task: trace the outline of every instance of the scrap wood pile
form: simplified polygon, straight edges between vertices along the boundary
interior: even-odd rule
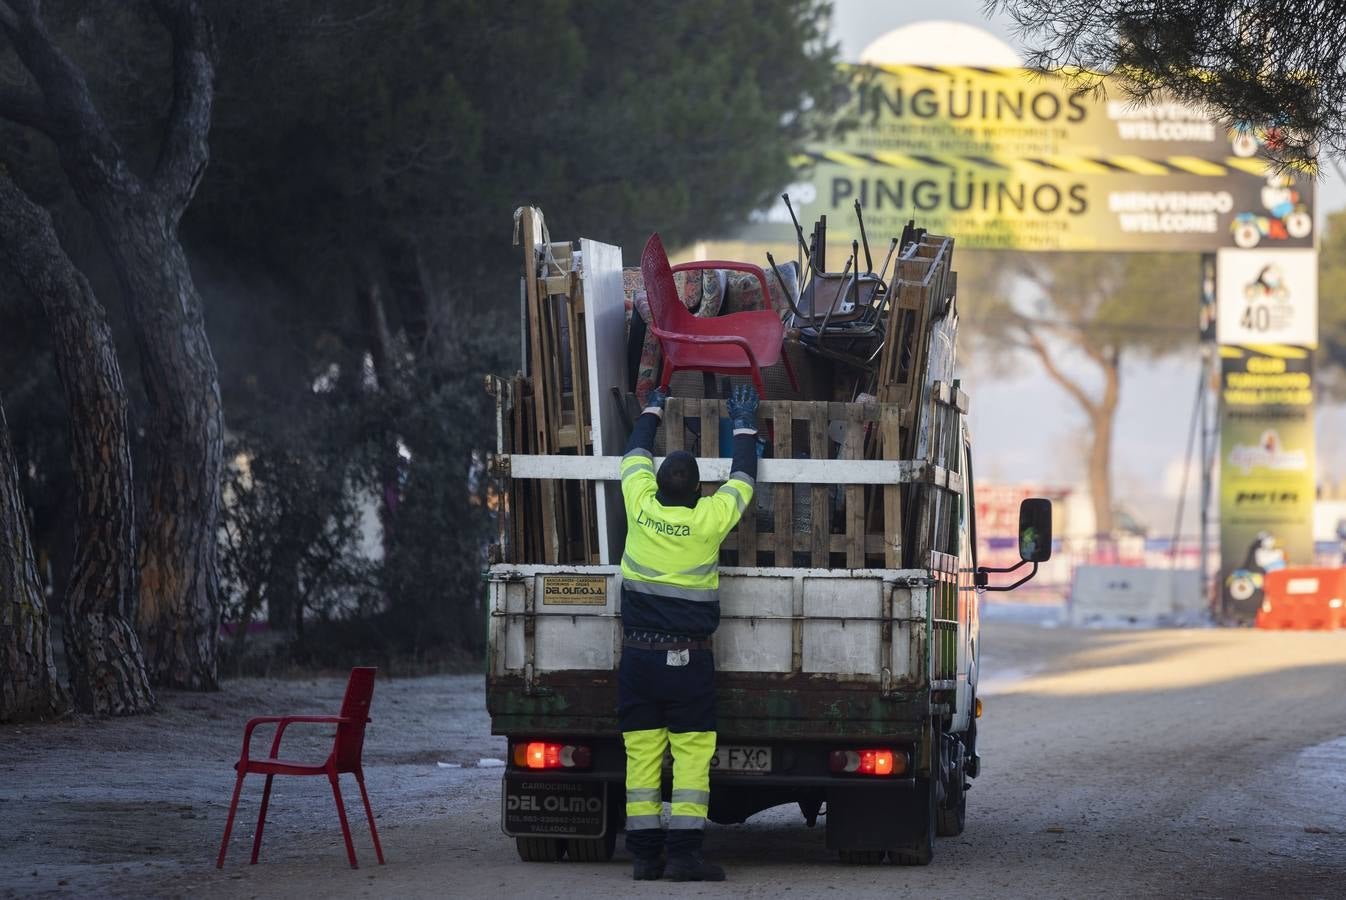
[[[792,390],[778,365],[764,371],[768,391],[759,415],[764,458],[915,459],[956,471],[958,414],[967,401],[953,383],[956,277],[952,267],[953,238],[929,235],[911,223],[890,243],[877,269],[866,241],[855,241],[840,273],[826,270],[826,221],[821,219],[806,242],[800,229],[801,259],[779,264],[768,253],[765,297],[754,275],[725,270],[676,274],[678,297],[693,315],[711,317],[764,308],[776,309],[785,326],[785,351],[799,375],[799,391]],[[626,431],[659,377],[662,345],[649,327],[650,313],[639,268],[624,270],[627,322],[623,385],[600,386],[594,396],[618,395],[603,410],[592,410],[584,321],[583,260],[571,244],[550,241],[540,211],[526,208],[516,213],[516,242],[524,248],[524,370],[505,385],[513,401],[505,442],[509,453],[592,455],[596,415],[619,416]],[[763,484],[734,536],[724,543],[723,564],[859,568],[908,566],[929,538],[913,531],[913,505],[934,502],[906,485]],[[501,558],[512,562],[589,564],[598,562],[596,517],[603,514],[591,481],[510,478],[507,483]],[[722,455],[717,438],[723,424],[729,378],[680,372],[675,378],[657,453],[684,448],[704,457]]]
[[[570,242],[551,242],[541,210],[525,206],[515,212],[514,244],[522,247],[524,276],[521,294],[525,372],[517,372],[506,387],[512,402],[512,417],[505,435],[510,453],[591,455],[593,444],[584,317],[585,313],[581,255]],[[510,479],[505,495],[501,536],[509,561],[555,564],[597,562],[596,502],[591,482]]]

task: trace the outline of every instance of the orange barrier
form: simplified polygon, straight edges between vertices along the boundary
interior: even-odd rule
[[[1264,599],[1256,618],[1256,626],[1260,628],[1298,630],[1333,630],[1346,628],[1346,568],[1287,568],[1266,573],[1264,577]]]

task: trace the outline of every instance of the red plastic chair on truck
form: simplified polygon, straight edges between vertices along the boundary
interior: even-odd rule
[[[378,862],[383,865],[384,860],[362,772],[362,749],[377,669],[373,667],[352,668],[339,716],[269,716],[250,719],[245,726],[241,758],[235,767],[238,773],[216,867],[223,866],[243,782],[246,774],[265,774],[266,778],[250,863],[255,864],[258,859],[273,780],[274,776],[326,776],[331,786],[351,867],[358,868],[345,808],[339,786],[339,775],[349,773],[355,775],[365,809]],[[280,758],[279,753],[285,730],[292,724],[335,724],[336,728],[332,749],[326,760],[319,764],[304,763]],[[273,723],[277,726],[269,757],[255,758],[250,756],[250,743],[254,729],[259,725]]]
[[[673,272],[723,269],[753,273],[760,283],[764,300],[769,301],[770,296],[764,271],[754,264],[719,260],[699,261],[671,267],[660,237],[657,233],[650,237],[642,255],[641,269],[652,318],[650,328],[659,340],[663,358],[661,387],[666,390],[674,373],[680,370],[693,370],[729,375],[751,375],[760,397],[766,396],[761,370],[782,361],[792,386],[798,392],[798,385],[788,358],[783,351],[784,325],[775,309],[743,312],[714,317],[698,317],[691,314],[679,298],[673,276]]]

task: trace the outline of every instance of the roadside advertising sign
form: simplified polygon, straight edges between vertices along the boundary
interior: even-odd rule
[[[821,215],[840,221],[852,219],[854,201],[861,201],[870,234],[897,235],[909,217],[933,233],[956,235],[959,246],[988,249],[1138,251],[1212,251],[1222,247],[1312,247],[1314,181],[1308,174],[1272,173],[1257,153],[1270,137],[1264,130],[1225,127],[1202,110],[1174,102],[1134,105],[1117,87],[1099,96],[1078,93],[1067,79],[1033,70],[938,66],[850,67],[850,97],[844,115],[858,124],[842,136],[809,146],[800,160],[800,181],[789,189],[805,227]],[[732,239],[756,243],[793,244],[794,235],[787,212],[778,204],[754,215],[752,223]]]
[[[1317,253],[1311,249],[1258,249],[1254,250],[1222,249],[1217,253],[1217,341],[1231,345],[1274,344],[1314,347],[1317,343],[1318,299]]]
[[[1220,475],[1221,565],[1219,583],[1224,613],[1242,621],[1251,621],[1262,603],[1264,574],[1291,565],[1312,565],[1314,548],[1312,528],[1315,493],[1313,399],[1310,351],[1306,348],[1282,345],[1220,346],[1222,368],[1220,408],[1221,412]]]

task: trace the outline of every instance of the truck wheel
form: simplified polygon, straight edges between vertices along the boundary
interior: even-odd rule
[[[941,837],[957,836],[963,833],[965,827],[966,805],[966,792],[959,792],[959,798],[954,808],[948,809],[942,807],[937,810],[936,834]]]
[[[566,841],[562,839],[531,837],[516,837],[516,847],[520,859],[527,862],[555,862],[561,860],[566,851]]]
[[[883,862],[885,855],[885,851],[879,850],[838,850],[840,860],[843,864],[852,865],[877,865]]]
[[[917,779],[916,790],[924,792],[926,800],[923,822],[914,823],[918,836],[911,845],[889,850],[890,860],[896,865],[911,866],[920,866],[929,865],[933,857],[933,849],[936,829],[937,781],[930,779]]]
[[[570,860],[576,862],[607,862],[613,857],[616,843],[616,831],[609,827],[607,834],[600,838],[570,838],[567,843],[568,847],[567,852]]]
[[[945,735],[941,741],[943,760],[941,765],[942,799],[937,805],[936,824],[936,834],[941,837],[958,836],[964,831],[966,808],[966,783],[965,766],[967,757],[962,742],[956,737]]]

